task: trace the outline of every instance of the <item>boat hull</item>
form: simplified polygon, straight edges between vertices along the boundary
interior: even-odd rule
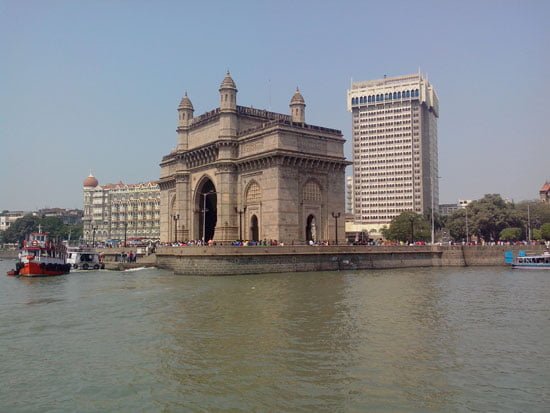
[[[550,264],[516,264],[512,265],[513,270],[514,269],[520,269],[539,270],[550,270]]]
[[[70,272],[70,265],[66,264],[43,264],[36,262],[31,262],[24,263],[24,265],[19,271],[18,275],[28,277],[42,277],[55,276],[67,274]]]

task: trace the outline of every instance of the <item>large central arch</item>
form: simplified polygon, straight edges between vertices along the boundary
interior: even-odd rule
[[[196,215],[196,223],[195,228],[199,229],[196,233],[196,239],[202,239],[205,243],[214,238],[216,224],[217,222],[217,194],[216,189],[212,181],[208,177],[201,182],[197,188],[195,200],[195,211],[199,211]]]

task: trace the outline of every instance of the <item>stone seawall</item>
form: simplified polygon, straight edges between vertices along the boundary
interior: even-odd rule
[[[190,275],[227,275],[290,272],[325,271],[367,269],[455,266],[504,266],[504,250],[514,250],[516,254],[520,249],[534,253],[543,251],[543,247],[535,246],[524,247],[496,246],[438,246],[388,247],[336,246],[323,247],[297,246],[286,246],[282,247],[204,247],[158,248],[156,256],[157,267],[172,270],[175,274]]]

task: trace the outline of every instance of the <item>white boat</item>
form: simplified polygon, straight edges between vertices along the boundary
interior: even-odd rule
[[[537,255],[531,255],[519,256],[514,259],[512,266],[512,268],[519,269],[545,269],[550,270],[550,252],[546,250],[543,254]]]
[[[93,270],[104,269],[105,265],[102,260],[100,254],[95,251],[90,249],[80,248],[74,248],[67,251],[67,257],[66,262],[71,265],[72,269]]]

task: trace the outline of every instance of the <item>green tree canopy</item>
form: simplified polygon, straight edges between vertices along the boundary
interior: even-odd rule
[[[430,225],[424,217],[411,211],[405,211],[391,221],[389,228],[382,229],[382,234],[386,239],[394,241],[412,242],[421,241],[426,241],[431,238]]]
[[[82,234],[82,225],[70,225],[64,224],[62,220],[58,217],[49,217],[41,218],[28,214],[12,223],[10,227],[3,233],[3,242],[12,243],[21,243],[32,232],[37,232],[40,226],[42,231],[49,233],[51,239],[57,239],[61,240],[68,239],[70,233],[71,235],[71,239],[78,239]]]
[[[538,201],[524,201],[517,204],[517,209],[523,221],[526,223],[528,222],[528,216],[532,228],[539,228],[546,223],[550,223],[550,204],[542,202]]]
[[[521,228],[525,228],[525,223],[521,215],[513,203],[509,203],[503,200],[499,194],[487,194],[482,199],[471,202],[465,209],[461,209],[457,211],[448,218],[447,226],[452,237],[456,240],[467,239],[466,228],[466,220],[468,223],[468,239],[473,235],[486,241],[494,241],[498,240],[502,230],[512,227]]]
[[[499,239],[503,241],[517,241],[523,238],[523,230],[520,228],[506,228],[501,231],[499,235]]]
[[[550,223],[546,223],[542,225],[540,229],[542,239],[548,241],[550,240]]]

